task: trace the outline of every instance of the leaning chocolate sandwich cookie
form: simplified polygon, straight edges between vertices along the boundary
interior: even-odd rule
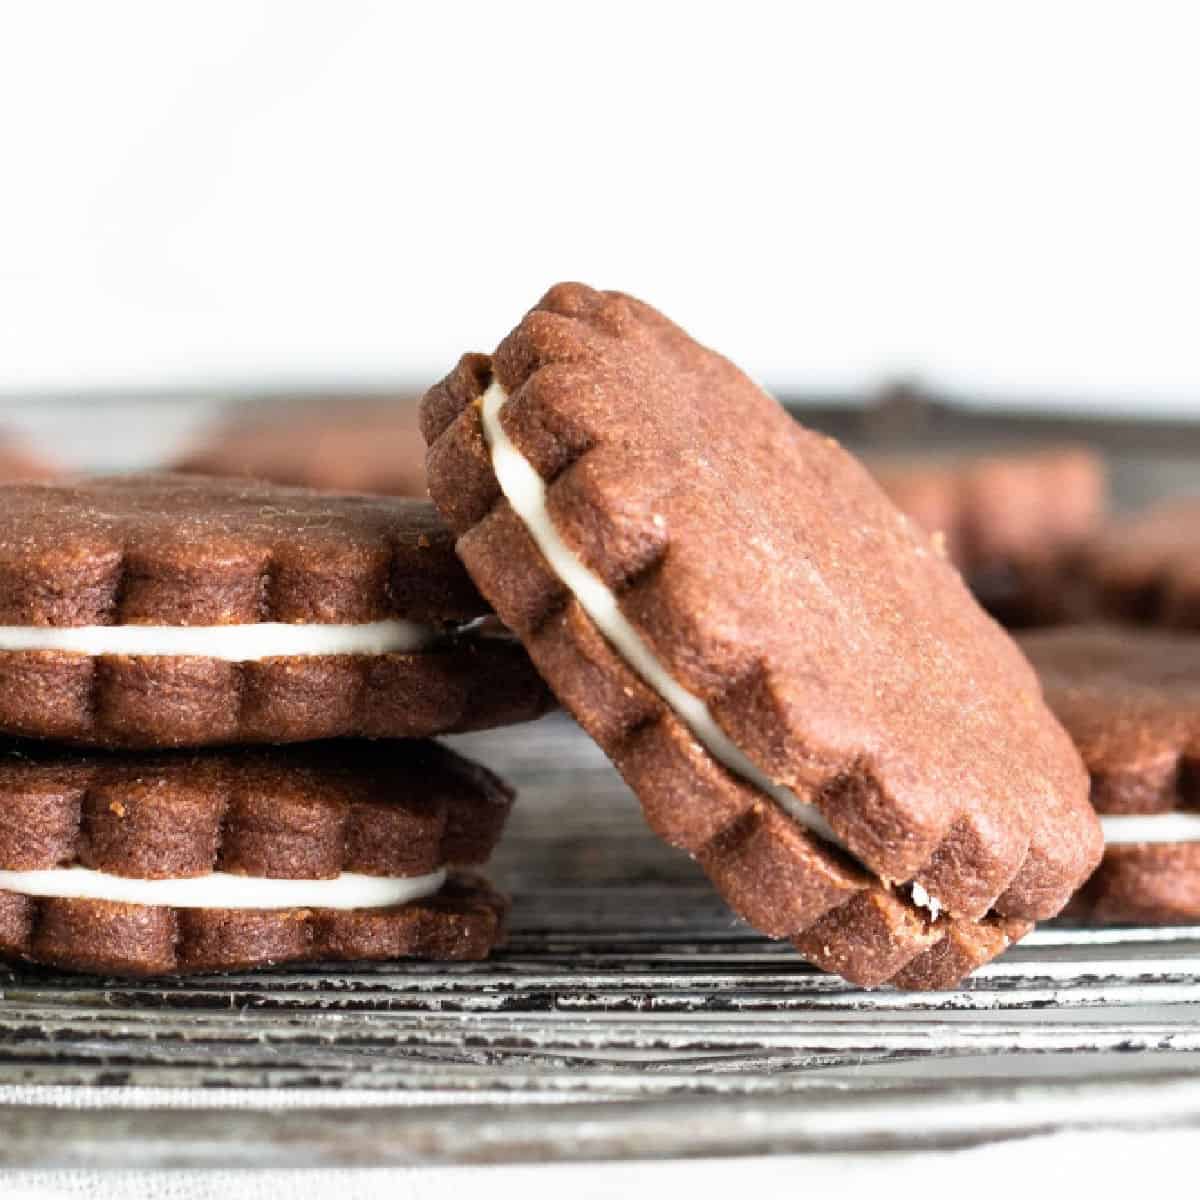
[[[727,360],[700,346],[653,309],[627,296],[564,284],[550,291],[490,357],[469,354],[421,403],[431,495],[458,537],[457,550],[484,596],[521,639],[558,697],[617,764],[658,835],[696,857],[733,909],[765,934],[790,938],[805,957],[862,985],[949,986],[1061,907],[1100,857],[1100,834],[1077,753],[1042,702],[1036,677],[1012,643],[972,600],[958,576],[857,463],[830,440],[805,430]]]
[[[546,689],[516,641],[489,634],[488,609],[454,555],[451,538],[428,502],[323,493],[253,483],[169,475],[132,476],[0,486],[0,733],[111,747],[158,747],[311,740],[338,736],[411,737],[499,725],[538,716],[550,702]]]
[[[482,878],[455,870],[486,862],[507,817],[513,793],[491,773],[433,742],[365,743],[343,741],[284,748],[70,754],[32,742],[0,745],[0,957],[83,971],[140,975],[222,970],[310,960],[471,959],[484,957],[501,937],[505,903]]]
[[[1175,923],[1200,921],[1200,637],[1121,627],[1080,626],[1027,634],[1020,643],[1041,676],[1047,700],[1077,744],[1091,777],[1091,796],[1104,828],[1106,847],[1102,863],[1066,909],[1068,916],[1099,923]]]

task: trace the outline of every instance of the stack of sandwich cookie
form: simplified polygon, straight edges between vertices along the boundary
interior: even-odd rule
[[[489,611],[460,566],[431,505],[178,476],[132,477],[0,488],[0,734],[15,740],[0,748],[0,955],[70,968],[136,974],[225,969],[315,959],[482,957],[501,936],[503,903],[484,881],[454,870],[484,862],[498,837],[513,797],[486,771],[419,737],[527,720],[547,710],[552,699],[517,642],[494,634]]]
[[[1184,634],[1101,626],[1081,626],[1024,635],[1020,643],[1042,677],[1046,698],[1076,742],[1091,777],[1091,798],[1104,827],[1106,847],[1103,862],[1067,908],[1067,916],[1098,923],[1175,923],[1200,921],[1200,640]]]
[[[488,610],[455,558],[450,537],[427,502],[325,494],[264,484],[168,475],[145,475],[0,487],[0,733],[63,740],[90,746],[151,747],[302,741],[348,736],[399,738],[465,731],[533,718],[546,710],[549,694],[517,643],[476,633]]]
[[[419,741],[399,747],[392,743],[324,743],[284,748],[71,754],[32,743],[0,747],[0,955],[73,969],[138,975],[241,968],[314,959],[483,958],[499,936],[505,905],[483,880],[451,869],[485,862],[501,832],[513,795],[496,777],[438,745]]]
[[[481,592],[523,643],[560,700],[606,751],[635,791],[656,834],[695,856],[733,908],[760,931],[791,940],[806,958],[859,984],[947,987],[1062,907],[1099,859],[1102,842],[1078,754],[1041,699],[1037,678],[1008,638],[984,615],[930,541],[897,511],[862,467],[832,442],[800,427],[759,387],[652,309],[624,295],[563,284],[551,290],[490,356],[470,355],[421,402],[431,495],[457,537],[458,552]]]

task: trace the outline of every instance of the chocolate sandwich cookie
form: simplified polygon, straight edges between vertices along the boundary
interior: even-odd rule
[[[246,742],[292,742],[340,736],[411,737],[504,724],[537,716],[549,705],[549,695],[519,644],[473,627],[489,611],[454,555],[451,539],[428,502],[330,494],[251,483],[177,475],[143,475],[0,486],[0,733],[114,747],[194,746]]]
[[[1086,546],[1083,562],[1097,613],[1107,619],[1179,629],[1200,630],[1200,497],[1190,497],[1166,501],[1113,522]]]
[[[975,455],[867,456],[867,464],[892,502],[935,537],[985,605],[1006,624],[1021,625],[1056,622],[1071,616],[1077,607],[1079,549],[1099,529],[1107,510],[1107,475],[1102,458],[1086,448],[1065,446]]]
[[[501,935],[505,903],[479,878],[452,869],[486,862],[501,832],[514,796],[507,786],[481,767],[429,741],[362,743],[348,741],[275,749],[72,755],[33,742],[0,746],[0,957],[93,972],[140,975],[225,970],[307,960],[399,958],[472,959],[485,957]]]
[[[1047,701],[1075,741],[1090,773],[1092,800],[1105,831],[1106,847],[1102,864],[1068,907],[1066,915],[1096,922],[1200,922],[1200,637],[1126,628],[1084,626],[1030,633],[1019,641],[1041,676]]]
[[[809,960],[864,985],[949,986],[1064,904],[1101,855],[1100,834],[1077,753],[1042,702],[1035,676],[1010,640],[980,611],[953,570],[840,446],[799,426],[758,386],[652,309],[629,297],[570,284],[553,288],[491,356],[469,355],[421,403],[431,494],[458,537],[457,550],[483,594],[520,638],[561,701],[607,752],[638,796],[654,832],[696,857],[733,909],[765,934],[789,938]]]
[[[175,469],[217,476],[238,476],[321,489],[425,497],[424,444],[417,423],[415,396],[398,396],[387,399],[368,400],[332,397],[319,402],[258,405],[249,412],[233,416],[180,459]]]

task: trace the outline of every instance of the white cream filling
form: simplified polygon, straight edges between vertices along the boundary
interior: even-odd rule
[[[930,919],[936,921],[941,910],[940,901],[935,897],[931,896],[920,883],[914,882],[911,885],[911,899],[916,906],[926,908],[930,914]]]
[[[283,879],[247,876],[222,872],[187,878],[146,879],[127,877],[81,867],[23,871],[0,870],[0,890],[38,897],[96,900],[143,905],[182,908],[269,909],[313,908],[346,909],[390,907],[430,896],[442,888],[446,875],[444,868],[425,875],[403,878],[379,877],[347,872],[330,879]]]
[[[1158,814],[1115,815],[1101,815],[1100,819],[1106,845],[1151,844],[1162,844],[1200,842],[1200,813],[1169,812]]]
[[[418,651],[428,647],[438,632],[433,627],[398,619],[356,624],[262,623],[196,626],[115,625],[111,626],[0,626],[0,651],[59,651],[86,655],[171,656],[199,656],[234,662],[258,661],[266,658],[329,655],[372,655]]]
[[[710,755],[734,774],[762,791],[794,820],[825,841],[851,853],[817,809],[787,788],[771,779],[721,730],[704,701],[678,683],[621,611],[615,594],[563,541],[549,515],[546,484],[531,463],[517,449],[501,425],[500,413],[509,396],[494,377],[481,400],[481,420],[497,482],[509,505],[522,522],[557,578],[566,586],[595,625],[625,661],[679,717]],[[941,904],[916,884],[911,891],[914,902],[929,909],[935,920]]]

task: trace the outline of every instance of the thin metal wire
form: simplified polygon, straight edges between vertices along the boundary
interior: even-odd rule
[[[107,1161],[220,1161],[236,1126],[247,1136],[247,1110],[283,1116],[303,1109],[357,1115],[381,1136],[361,1161],[469,1159],[479,1153],[452,1134],[444,1113],[493,1113],[493,1161],[523,1152],[546,1158],[600,1152],[581,1130],[603,1129],[630,1154],[680,1153],[663,1115],[689,1100],[696,1104],[689,1151],[724,1152],[729,1140],[708,1116],[727,1103],[731,1120],[766,1122],[781,1146],[876,1145],[882,1136],[880,1096],[919,1086],[925,1133],[906,1119],[912,1145],[933,1129],[948,1143],[1009,1134],[1027,1124],[1012,1098],[1035,1095],[1049,1127],[1068,1127],[1082,1086],[1094,1118],[1105,1086],[1140,1098],[1124,1119],[1200,1120],[1200,1074],[1190,1086],[1200,1039],[1200,928],[1088,930],[1050,924],[951,993],[859,990],[806,965],[784,944],[768,942],[734,921],[690,862],[646,836],[636,804],[592,745],[562,717],[523,730],[459,739],[465,749],[511,777],[523,794],[494,870],[515,896],[510,945],[487,963],[332,965],[160,981],[103,980],[29,968],[0,968],[0,1126],[9,1138],[0,1161],[65,1162],[87,1152]],[[273,1161],[296,1127],[266,1124],[257,1162]],[[1157,1099],[1162,1070],[1173,1071],[1185,1107],[1166,1113]],[[971,1117],[963,1088],[984,1088],[988,1097]],[[840,1116],[836,1132],[816,1119],[833,1098]],[[376,1126],[380,1105],[412,1115]],[[340,1161],[341,1150],[324,1138],[319,1161]],[[110,1119],[128,1108],[144,1120],[136,1128]],[[182,1117],[213,1109],[201,1126]]]

